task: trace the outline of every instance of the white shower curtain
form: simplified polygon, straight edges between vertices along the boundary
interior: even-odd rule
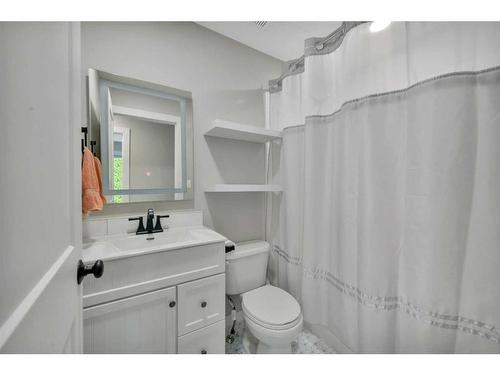
[[[284,132],[282,145],[273,145],[272,182],[282,184],[284,193],[272,196],[268,233],[273,249],[269,274],[274,283],[290,292],[300,301],[307,326],[340,350],[365,353],[500,353],[500,23],[393,23],[389,28],[378,33],[370,33],[368,24],[359,25],[350,30],[342,40],[319,52],[311,48],[316,40],[307,41],[304,67],[288,74],[271,94],[271,126]]]

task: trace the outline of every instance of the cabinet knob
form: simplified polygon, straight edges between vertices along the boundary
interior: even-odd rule
[[[207,350],[203,349],[202,351],[201,349],[201,354],[207,354]]]
[[[203,301],[202,303],[201,301],[201,307],[204,308],[207,306],[207,302]]]
[[[83,260],[79,260],[77,270],[77,283],[80,284],[82,283],[84,277],[89,274],[93,274],[95,278],[99,278],[103,275],[104,269],[104,265],[102,260],[97,260],[92,266],[88,265],[86,265],[81,261]]]
[[[171,301],[169,304],[169,308],[170,307],[172,308],[176,306],[176,302],[175,301]]]

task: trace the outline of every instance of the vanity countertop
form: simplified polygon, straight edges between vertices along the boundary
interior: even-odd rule
[[[152,235],[121,234],[117,235],[108,235],[92,239],[83,244],[82,255],[82,259],[84,263],[88,263],[93,262],[99,259],[105,261],[166,251],[227,241],[225,237],[209,228],[202,226],[186,226],[172,228],[160,233],[155,233]],[[154,237],[154,239],[147,239]]]

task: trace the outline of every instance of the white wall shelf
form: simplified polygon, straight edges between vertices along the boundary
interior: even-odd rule
[[[268,185],[246,184],[216,184],[204,190],[207,192],[282,192],[282,187],[278,185]]]
[[[204,135],[209,136],[258,143],[264,143],[268,141],[274,141],[282,138],[282,132],[280,131],[263,128],[226,121],[220,120],[215,120],[212,127]]]

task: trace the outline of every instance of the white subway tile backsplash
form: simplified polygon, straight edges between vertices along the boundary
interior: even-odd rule
[[[136,231],[138,225],[138,221],[129,221],[127,217],[123,217],[119,218],[112,218],[108,219],[108,235],[113,235],[123,233],[132,233]],[[145,217],[143,218],[144,226],[146,225]],[[136,217],[141,215],[131,216],[132,217]]]
[[[85,219],[82,224],[82,236],[84,239],[89,238],[93,238],[107,235],[108,229],[107,227],[108,223],[107,219]]]
[[[170,217],[166,219],[162,219],[162,227],[164,222],[170,227],[191,226],[199,225],[203,225],[203,216],[201,211],[195,211],[193,212],[179,212],[174,214],[170,214]]]
[[[130,233],[134,233],[137,229],[138,221],[129,221],[127,218],[141,216],[132,214],[127,216],[93,219],[84,220],[83,225],[83,238],[93,238],[106,235],[112,235]],[[162,215],[169,214],[171,217],[161,219],[163,229],[169,227],[194,226],[203,225],[203,216],[202,211],[196,210],[190,211],[181,211],[159,212],[155,212],[155,215]],[[146,216],[142,214],[143,218],[144,226],[146,226]]]

